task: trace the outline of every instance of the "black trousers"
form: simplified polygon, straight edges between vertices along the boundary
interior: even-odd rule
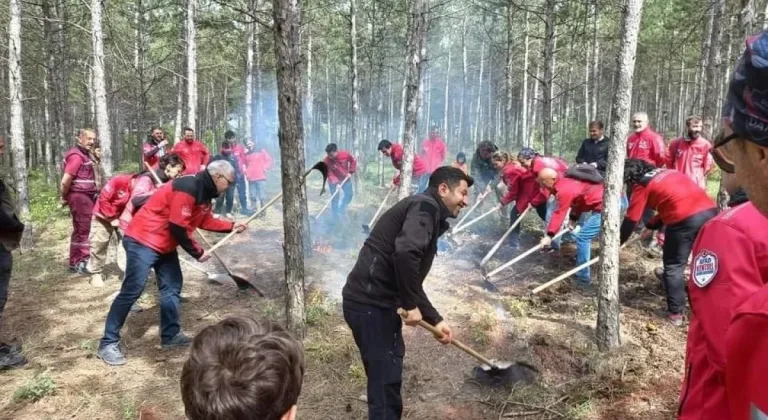
[[[522,224],[523,223],[519,223],[515,228],[509,236],[508,238],[508,242],[510,246],[517,247],[519,246],[519,241]],[[543,222],[546,220],[547,203],[546,201],[534,209]],[[511,207],[513,208],[510,211],[510,226],[516,222],[520,215],[515,205]]]
[[[717,209],[713,208],[693,215],[675,224],[666,226],[665,241],[663,247],[663,286],[667,295],[668,311],[674,314],[679,314],[683,312],[686,302],[686,296],[684,270],[693,245],[699,231],[703,225],[717,214]]]
[[[344,318],[352,331],[355,342],[360,352],[367,379],[368,420],[398,420],[402,417],[403,406],[401,394],[403,359],[405,352],[405,347],[402,335],[402,320],[395,310],[366,305],[344,300],[343,305]]]
[[[2,317],[7,300],[10,280],[12,271],[12,255],[3,244],[0,244],[0,321]]]
[[[231,213],[233,209],[234,203],[234,195],[236,184],[232,184],[226,189],[225,193],[216,198],[214,212],[220,214],[227,213]],[[225,211],[222,211],[225,203],[226,199],[226,207]]]

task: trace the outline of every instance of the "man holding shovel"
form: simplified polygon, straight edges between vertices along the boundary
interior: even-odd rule
[[[367,378],[368,418],[379,420],[400,419],[402,414],[401,388],[403,360],[405,348],[401,331],[403,320],[407,325],[416,326],[422,319],[443,333],[437,340],[444,344],[450,343],[454,334],[430,302],[423,289],[423,282],[429,272],[436,253],[438,239],[449,227],[446,219],[455,218],[468,203],[468,189],[475,181],[459,169],[450,167],[440,167],[432,174],[427,190],[400,201],[383,214],[362,247],[355,265],[342,291],[344,316],[353,333],[356,344],[360,351]],[[407,313],[402,320],[396,311],[403,308]]]
[[[355,172],[357,168],[357,163],[354,157],[347,151],[343,150],[339,150],[337,144],[331,143],[326,146],[325,151],[327,155],[324,161],[329,170],[328,177],[329,189],[334,196],[331,206],[332,217],[334,223],[338,222],[339,218],[344,215],[347,207],[351,201],[353,196],[351,177]],[[337,193],[338,188],[342,190]],[[343,193],[343,198],[339,196]]]
[[[213,218],[211,211],[211,200],[224,192],[236,181],[234,168],[227,161],[216,161],[210,163],[205,170],[194,176],[181,177],[160,187],[137,213],[127,228],[123,242],[127,257],[126,273],[120,292],[113,302],[106,320],[105,331],[98,350],[98,356],[106,363],[113,366],[126,364],[126,359],[119,345],[121,329],[131,308],[144,289],[150,270],[154,268],[160,293],[161,344],[164,349],[187,347],[191,341],[181,330],[179,323],[179,297],[183,282],[177,247],[181,246],[187,253],[200,262],[208,260],[209,256],[190,235],[198,228],[219,232],[244,231],[247,225]]]
[[[398,171],[392,182],[394,186],[400,186],[400,173],[404,156],[404,151],[401,144],[393,144],[387,140],[381,140],[378,146],[378,150],[386,157],[390,157],[394,168]],[[413,155],[413,180],[417,182],[418,188],[417,192],[423,192],[427,187],[429,181],[428,168],[418,155]]]

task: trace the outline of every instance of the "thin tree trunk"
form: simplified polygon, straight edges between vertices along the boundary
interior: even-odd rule
[[[247,24],[246,33],[246,65],[245,88],[245,131],[244,135],[249,139],[253,139],[254,135],[253,126],[253,68],[254,26],[257,24],[252,22]],[[311,92],[311,89],[307,90]]]
[[[446,144],[450,144],[451,128],[449,124],[449,120],[450,80],[450,76],[452,61],[452,49],[449,44],[448,48],[448,52],[446,72],[445,82],[444,101],[443,132],[445,139]]]
[[[544,73],[542,87],[543,91],[542,122],[542,136],[544,147],[544,154],[548,156],[552,154],[552,110],[553,92],[555,72],[555,47],[556,37],[555,16],[556,0],[546,0],[545,38],[544,61]]]
[[[684,89],[686,84],[685,51],[685,45],[682,48],[680,63],[681,61],[680,77],[679,82],[677,114],[676,123],[676,128],[679,132],[683,129],[684,123],[684,105],[687,95],[684,94]]]
[[[717,97],[720,73],[719,68],[720,64],[721,46],[723,36],[722,25],[722,18],[725,8],[725,0],[714,0],[713,9],[711,40],[709,43],[709,56],[707,60],[708,64],[705,75],[706,79],[704,83],[702,117],[704,121],[704,133],[711,138],[714,132],[715,126],[717,101]]]
[[[691,113],[698,113],[702,111],[704,100],[704,96],[706,80],[706,70],[709,65],[710,49],[712,37],[714,21],[715,9],[714,3],[719,0],[707,0],[707,15],[705,25],[702,34],[702,43],[700,60],[700,64],[697,75],[698,76],[696,86],[695,101],[693,105],[693,109]]]
[[[467,44],[466,39],[467,35],[466,24],[467,19],[464,17],[462,25],[462,90],[460,103],[459,120],[459,141],[463,142],[467,139],[466,130],[465,115],[467,83]]]
[[[307,50],[306,55],[307,65],[306,90],[305,95],[306,113],[304,117],[306,119],[305,126],[306,124],[305,134],[311,139],[313,139],[313,115],[314,109],[313,105],[314,99],[312,87],[312,69],[313,71],[312,63],[312,37],[311,26],[307,26]]]
[[[300,99],[301,73],[300,44],[299,39],[300,0],[273,0],[274,35],[278,92],[279,138],[281,153],[281,159],[285,276],[287,288],[286,299],[286,316],[288,328],[300,339],[304,338],[306,330],[304,283],[304,230],[306,215],[306,196],[302,181],[304,169],[302,112]]]
[[[55,160],[56,165],[59,165],[63,157],[64,151],[68,149],[70,145],[70,140],[74,133],[74,129],[71,109],[69,103],[69,84],[68,71],[69,65],[67,60],[68,54],[68,49],[67,28],[66,24],[68,16],[68,4],[64,1],[53,3],[56,10],[51,10],[51,18],[57,18],[54,27],[56,31],[55,38],[55,54],[52,46],[50,50],[54,56],[55,68],[51,70],[54,71],[55,89],[57,93],[55,105],[60,123],[58,130],[58,139],[59,151]]]
[[[264,117],[263,104],[263,91],[262,70],[260,44],[261,25],[255,23],[254,28],[253,53],[255,80],[255,92],[253,100],[255,100],[256,106],[255,135],[260,141],[263,134],[263,121]],[[262,0],[254,0],[255,2],[254,10],[260,10]]]
[[[17,209],[23,220],[27,220],[29,216],[29,198],[27,164],[25,153],[26,149],[23,116],[23,101],[21,61],[22,54],[21,29],[22,1],[18,0],[10,0],[10,18],[8,26],[8,67],[10,107],[10,140],[13,159],[13,171],[15,188],[17,196]],[[26,234],[25,248],[31,244],[31,235]]]
[[[44,145],[46,177],[47,184],[55,183],[55,170],[53,154],[54,149],[52,140],[57,136],[61,122],[56,119],[56,107],[51,105],[51,101],[49,95],[56,99],[55,86],[50,90],[51,85],[49,82],[52,78],[53,69],[46,68],[44,81],[45,93],[45,110],[46,126],[50,128],[46,136]],[[51,123],[51,111],[53,109],[54,121]]]
[[[101,165],[106,177],[111,177],[114,167],[112,153],[112,140],[107,103],[102,28],[101,22],[103,10],[102,0],[92,0],[91,5],[92,29],[93,55],[93,88],[98,134],[102,150]]]
[[[327,129],[328,135],[327,142],[329,143],[333,142],[333,129],[335,126],[333,125],[331,109],[330,91],[329,66],[328,58],[330,54],[328,51],[326,55],[325,66],[325,73],[326,95],[326,101],[327,125]]]
[[[505,76],[506,86],[505,127],[506,137],[508,147],[514,130],[513,122],[514,114],[514,110],[513,106],[514,102],[514,41],[513,30],[514,24],[513,20],[514,14],[513,2],[510,0],[507,5],[507,53],[506,72]],[[488,113],[490,116],[491,110],[489,107]]]
[[[180,76],[175,76],[174,81],[174,86],[176,90],[177,95],[176,106],[176,112],[174,128],[174,134],[173,143],[178,142],[181,138],[182,133],[183,107],[183,82]]]
[[[198,98],[197,75],[196,36],[196,25],[195,21],[196,17],[196,0],[186,0],[186,52],[187,74],[187,126],[199,133],[197,125],[197,113]]]
[[[600,4],[599,0],[593,0],[593,10],[592,63],[592,77],[591,86],[592,92],[591,101],[590,120],[596,120],[598,117],[598,102],[600,89],[599,84],[600,69],[599,65],[600,61],[600,40],[599,36],[600,26],[600,12],[599,8]]]
[[[50,157],[50,139],[55,129],[52,126],[50,111],[50,88],[48,82],[48,74],[50,71],[46,67],[44,70],[43,85],[43,95],[44,99],[43,110],[43,117],[44,121],[43,130],[43,136],[38,138],[36,145],[37,163],[36,161],[37,167],[44,166],[46,170],[46,179],[49,183],[53,182],[52,175],[49,170],[52,165],[48,165],[48,161]]]
[[[741,0],[741,8],[739,16],[739,25],[742,29],[742,40],[753,33],[754,15],[754,9],[755,9],[753,0]]]
[[[535,131],[537,117],[539,97],[539,88],[541,84],[539,81],[543,79],[542,70],[542,64],[543,58],[540,52],[536,67],[536,80],[533,84],[533,92],[530,103],[530,124],[529,128],[530,134],[528,141],[528,146],[530,146],[534,143]]]
[[[626,152],[625,141],[628,130],[637,44],[643,4],[643,0],[627,0],[623,7],[619,49],[617,57],[617,82],[613,97],[612,128],[603,201],[604,208],[617,210],[620,206],[620,199],[623,183],[624,160]],[[621,345],[620,323],[620,305],[618,292],[619,276],[619,231],[621,216],[619,211],[608,211],[603,213],[600,240],[600,258],[598,304],[598,313],[596,333],[599,350],[605,351]]]
[[[483,39],[481,46],[480,66],[478,78],[478,94],[475,115],[475,121],[473,135],[473,141],[476,145],[480,140],[481,141],[478,137],[481,115],[483,77],[484,68],[485,52],[485,39]]]
[[[518,141],[518,146],[520,146],[529,144],[529,116],[528,83],[529,61],[529,13],[526,9],[524,20],[524,55],[522,80],[521,119],[521,137]]]
[[[362,155],[360,146],[360,142],[358,130],[360,108],[359,97],[358,62],[357,28],[356,17],[356,0],[350,0],[350,7],[351,23],[350,28],[351,58],[351,84],[352,98],[351,96],[352,108],[351,135],[353,155],[359,159]],[[360,191],[361,179],[359,176],[355,176],[355,183],[356,191]]]
[[[428,28],[428,20],[429,0],[412,0],[411,15],[408,37],[408,43],[406,65],[407,76],[406,91],[406,104],[405,125],[403,143],[404,155],[400,180],[399,199],[409,196],[413,165],[415,136],[417,128],[418,92],[426,46],[426,35]]]

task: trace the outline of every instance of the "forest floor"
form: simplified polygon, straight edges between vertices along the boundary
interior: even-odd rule
[[[423,329],[404,327],[406,346],[403,391],[406,419],[674,419],[683,367],[686,329],[670,326],[659,316],[665,309],[662,289],[651,271],[660,263],[637,249],[623,251],[620,294],[623,307],[621,321],[623,346],[615,352],[598,353],[593,336],[597,310],[595,293],[576,291],[566,281],[532,298],[529,290],[574,266],[574,245],[566,245],[560,254],[541,255],[537,253],[494,278],[500,289],[497,294],[483,291],[477,263],[504,230],[499,217],[458,236],[462,246],[438,255],[424,287],[436,307],[454,328],[455,336],[492,358],[530,363],[540,371],[534,384],[495,388],[483,387],[470,377],[475,360],[452,346],[441,346]],[[178,377],[186,355],[185,350],[163,351],[159,347],[157,294],[153,276],[140,303],[145,311],[130,315],[122,333],[129,364],[113,369],[94,357],[112,295],[119,289],[119,270],[111,264],[105,288],[92,288],[87,278],[67,273],[69,221],[62,217],[46,221],[39,229],[36,250],[15,257],[10,299],[5,312],[4,337],[22,340],[29,363],[25,368],[0,373],[0,419],[184,419]],[[306,261],[308,336],[304,343],[308,365],[297,418],[304,420],[366,419],[365,376],[352,336],[342,317],[340,306],[341,289],[364,238],[359,226],[369,220],[385,190],[375,190],[365,203],[357,197],[342,228],[326,233],[314,225],[315,251]],[[266,299],[240,294],[233,285],[210,285],[202,274],[185,269],[181,326],[190,335],[232,313],[253,314],[278,320],[283,318],[282,224],[279,204],[220,252],[236,271],[248,275],[266,294]],[[529,216],[525,223],[524,247],[534,245],[540,236],[538,218]],[[310,214],[314,214],[322,204],[314,185],[309,188]],[[493,267],[513,257],[504,249],[488,264]],[[210,261],[206,266],[213,272],[223,271]]]

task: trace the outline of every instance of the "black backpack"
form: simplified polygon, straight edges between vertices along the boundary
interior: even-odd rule
[[[603,175],[594,166],[584,163],[569,166],[565,173],[565,177],[579,180],[594,184],[603,184],[604,180]]]

